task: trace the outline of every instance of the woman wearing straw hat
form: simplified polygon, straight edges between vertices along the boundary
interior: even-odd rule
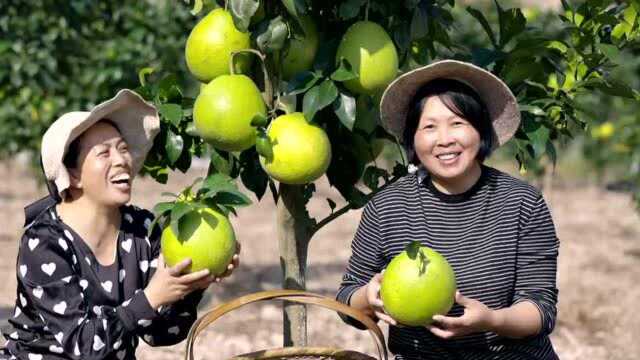
[[[415,168],[408,175],[376,195],[366,206],[352,245],[352,254],[338,294],[338,299],[389,323],[389,348],[400,359],[558,359],[548,337],[555,325],[557,296],[556,271],[559,244],[548,208],[540,192],[532,186],[482,163],[493,150],[507,142],[519,128],[520,116],[516,100],[506,84],[489,72],[466,62],[443,60],[402,75],[387,88],[381,100],[381,119],[386,129],[401,140]],[[379,294],[382,272],[392,258],[414,239],[440,252],[453,267],[458,287],[453,308],[446,316],[436,315],[432,324],[426,327],[403,327],[385,313]]]
[[[91,112],[73,112],[65,114],[51,125],[42,139],[42,163],[50,192],[49,196],[27,208],[27,224],[20,243],[17,264],[17,297],[14,315],[9,319],[10,327],[2,332],[8,341],[5,349],[0,349],[0,358],[43,359],[134,359],[139,338],[153,346],[174,344],[184,339],[196,317],[196,309],[205,288],[219,279],[205,270],[189,274],[182,274],[189,265],[189,259],[171,268],[165,268],[160,252],[159,229],[146,237],[153,215],[148,211],[129,205],[133,178],[140,169],[159,129],[159,119],[156,109],[135,93],[125,89],[109,100],[98,105]],[[237,255],[224,276],[228,275],[238,263]]]

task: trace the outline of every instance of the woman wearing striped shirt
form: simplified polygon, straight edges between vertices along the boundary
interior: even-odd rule
[[[549,338],[555,324],[557,295],[556,270],[559,244],[548,208],[540,192],[532,186],[483,164],[484,159],[496,148],[511,138],[519,126],[520,120],[516,99],[504,82],[488,72],[465,62],[444,60],[404,74],[388,87],[381,102],[381,119],[387,130],[400,138],[417,169],[377,194],[366,206],[352,245],[352,255],[336,298],[390,324],[389,349],[400,359],[558,359]],[[433,323],[425,327],[404,327],[384,312],[379,290],[385,266],[414,239],[442,253],[453,267],[458,287],[454,306],[446,316],[436,315]],[[344,319],[356,326],[360,324]]]

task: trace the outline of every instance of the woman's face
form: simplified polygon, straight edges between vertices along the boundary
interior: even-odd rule
[[[77,168],[72,170],[72,186],[82,190],[82,196],[86,196],[90,200],[98,204],[108,206],[120,206],[126,204],[131,198],[131,186],[133,178],[132,170],[132,159],[127,144],[117,129],[105,122],[98,122],[83,133],[79,141],[79,150]]]
[[[441,182],[456,183],[464,182],[481,168],[476,158],[480,147],[480,133],[465,119],[460,117],[447,108],[437,95],[427,98],[414,137],[414,144],[417,157],[433,177]]]

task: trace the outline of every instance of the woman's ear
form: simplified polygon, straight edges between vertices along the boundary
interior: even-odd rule
[[[73,188],[81,189],[82,187],[82,183],[80,174],[80,170],[76,168],[70,168],[72,169],[68,169],[68,171],[70,179],[70,186]]]

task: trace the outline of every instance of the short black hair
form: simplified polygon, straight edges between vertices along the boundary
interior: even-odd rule
[[[484,103],[476,92],[469,86],[457,80],[440,78],[431,81],[421,87],[414,96],[409,105],[409,110],[407,114],[403,136],[403,143],[410,157],[410,161],[414,163],[418,162],[414,146],[414,137],[427,99],[433,96],[438,96],[445,106],[456,115],[468,121],[480,133],[480,147],[477,157],[480,163],[490,156],[494,141],[494,131],[488,111]]]
[[[68,169],[73,169],[77,167],[78,163],[77,164],[80,151],[79,147],[81,138],[84,134],[81,134],[77,137],[70,143],[63,159],[64,166]],[[103,118],[95,123],[106,123],[112,126],[120,132],[119,128],[111,119]]]

